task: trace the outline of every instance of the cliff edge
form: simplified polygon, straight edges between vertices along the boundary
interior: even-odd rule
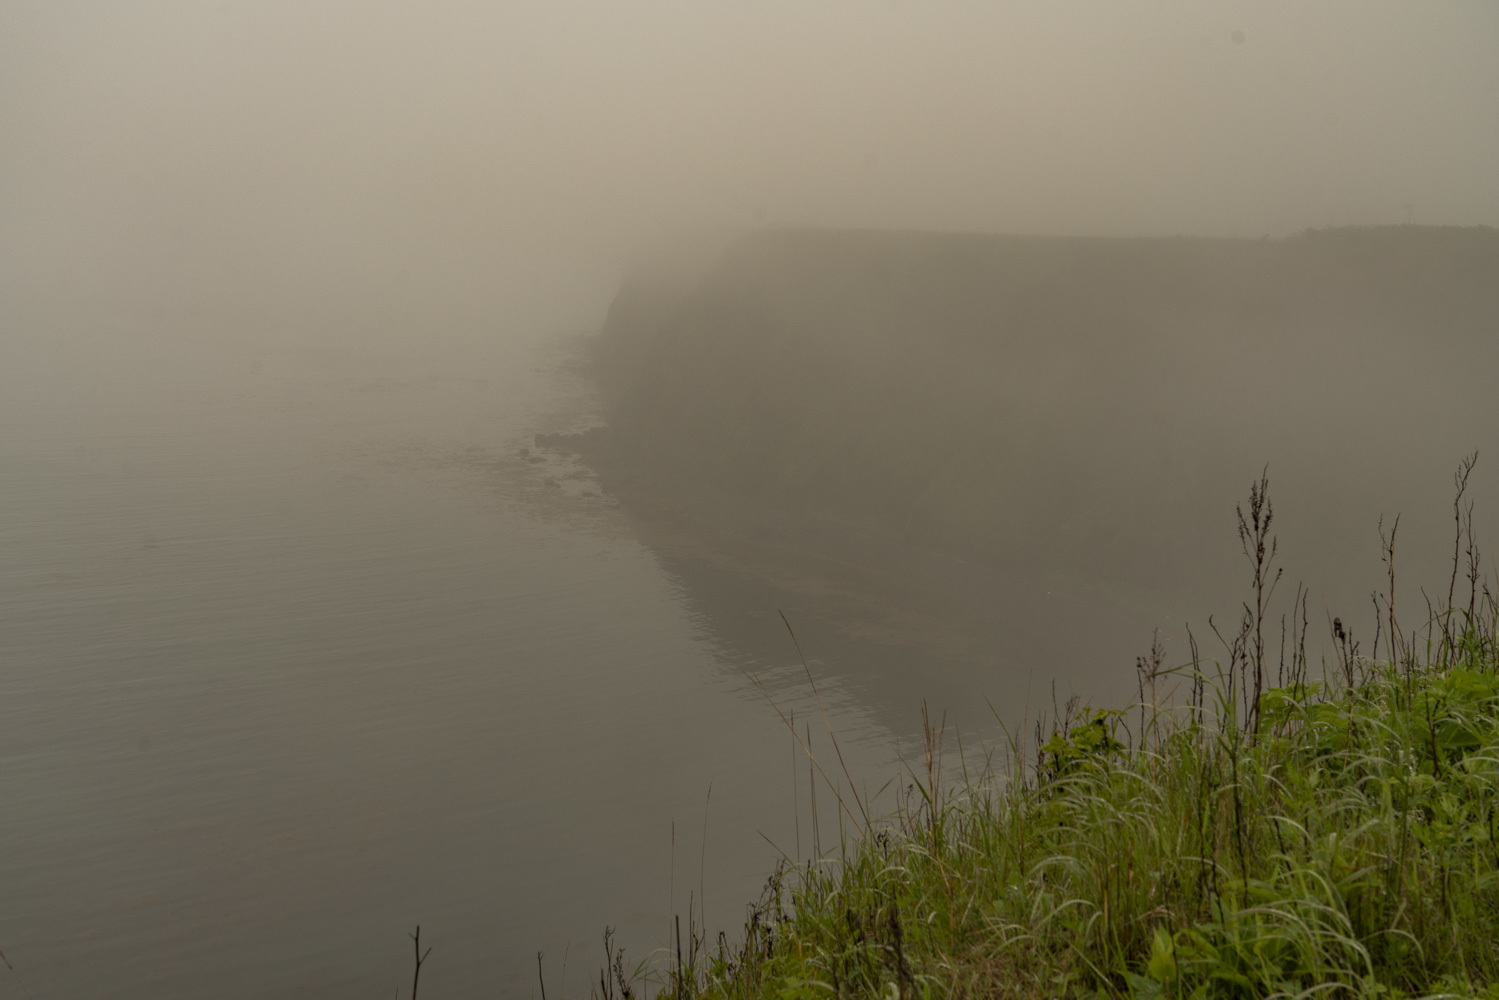
[[[1268,462],[1302,564],[1335,576],[1366,555],[1378,512],[1421,509],[1450,524],[1449,472],[1459,456],[1485,446],[1499,420],[1492,379],[1499,370],[1499,231],[1486,228],[1385,227],[1313,231],[1283,239],[1082,239],[887,232],[763,232],[743,237],[691,278],[638,277],[622,286],[597,341],[594,364],[606,426],[562,445],[582,451],[625,502],[687,512],[699,526],[758,517],[808,550],[823,547],[851,567],[877,558],[875,542],[937,553],[1066,586],[1098,588],[1147,615],[1185,613],[1183,586],[1211,593],[1235,550],[1231,506]]]

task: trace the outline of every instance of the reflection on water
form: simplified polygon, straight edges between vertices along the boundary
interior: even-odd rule
[[[587,419],[587,398],[565,341],[515,339],[433,346],[417,356],[224,344],[203,331],[73,341],[54,331],[16,338],[0,381],[0,773],[6,804],[0,874],[0,943],[36,996],[254,996],[289,987],[316,996],[371,996],[405,979],[412,925],[435,950],[421,977],[435,996],[530,992],[537,949],[545,952],[549,991],[580,991],[597,964],[598,936],[609,923],[634,957],[664,943],[670,913],[706,902],[712,922],[733,927],[780,849],[805,856],[806,776],[783,727],[744,673],[757,673],[800,726],[816,712],[775,611],[787,594],[648,547],[582,468],[526,447],[530,435]],[[900,650],[825,629],[828,616],[804,596],[792,605],[849,763],[861,780],[882,785],[917,720],[918,677]]]

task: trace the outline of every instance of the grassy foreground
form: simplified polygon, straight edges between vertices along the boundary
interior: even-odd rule
[[[1335,662],[1308,670],[1304,598],[1291,625],[1290,651],[1271,664],[1265,634],[1275,552],[1262,479],[1239,523],[1256,584],[1237,633],[1220,637],[1226,664],[1199,658],[1173,671],[1156,656],[1140,661],[1141,704],[1125,713],[1067,706],[1030,747],[1014,738],[1002,766],[983,777],[943,781],[940,727],[928,727],[925,773],[910,775],[905,805],[883,822],[865,823],[858,800],[842,801],[852,826],[870,835],[846,840],[837,857],[779,871],[749,916],[737,947],[721,936],[712,948],[692,930],[647,983],[607,974],[598,984],[606,997],[659,988],[660,997],[892,998],[925,997],[1397,997],[1438,995],[1499,998],[1499,675],[1495,600],[1481,582],[1470,537],[1468,603],[1433,615],[1415,633],[1402,632],[1391,605],[1369,657],[1334,623]]]

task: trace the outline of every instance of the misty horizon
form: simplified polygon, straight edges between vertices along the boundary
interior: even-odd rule
[[[10,1],[0,12],[0,292],[274,301],[287,310],[331,293],[482,316],[525,301],[541,322],[578,326],[597,322],[620,274],[687,235],[759,228],[872,228],[1075,235],[1277,236],[1335,224],[1499,224],[1499,109],[1498,10],[1488,4],[1240,4],[1183,11],[1031,5],[553,5],[227,5],[98,5]]]

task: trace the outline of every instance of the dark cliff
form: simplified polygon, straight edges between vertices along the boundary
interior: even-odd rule
[[[1442,537],[1450,522],[1449,472],[1461,455],[1488,446],[1499,423],[1499,232],[1489,229],[1393,227],[1320,231],[1274,240],[1044,238],[873,232],[783,232],[743,237],[690,281],[632,281],[619,292],[598,342],[596,368],[607,425],[584,449],[624,494],[721,499],[1073,584],[1085,580],[1162,614],[1182,611],[1182,589],[1226,579],[1223,555],[1237,551],[1231,507],[1266,462],[1297,557],[1291,571],[1332,576],[1377,561],[1376,519],[1380,512],[1420,512],[1414,545]]]

